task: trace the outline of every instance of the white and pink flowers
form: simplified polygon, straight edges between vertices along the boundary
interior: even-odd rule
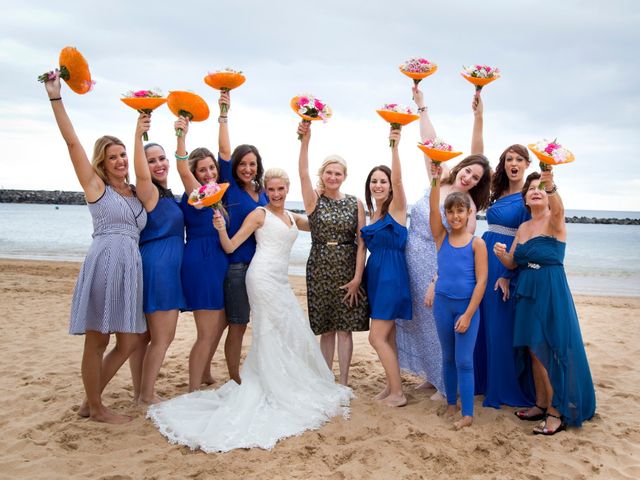
[[[297,108],[297,112],[302,118],[309,117],[312,119],[320,119],[324,122],[333,115],[329,106],[319,99],[309,94],[303,94],[296,97],[297,99],[296,104]]]
[[[410,107],[399,104],[393,103],[389,103],[391,104],[385,104],[379,109],[382,110],[399,113],[410,114],[410,115],[414,114]]]
[[[228,183],[219,184],[215,182],[211,182],[201,186],[201,187],[194,189],[189,196],[188,200],[188,204],[198,209],[209,207],[219,211],[222,207],[221,200],[229,185]]]
[[[402,72],[419,73],[425,73],[429,72],[435,68],[437,68],[437,65],[424,58],[413,57],[407,60],[402,64],[399,67]]]
[[[544,139],[534,144],[534,149],[540,152],[545,154],[553,159],[555,164],[560,163],[565,163],[573,157],[572,153],[557,142],[557,138],[550,142]]]
[[[160,98],[164,96],[159,89],[154,90],[141,90],[135,91],[131,90],[123,94],[123,98]]]
[[[471,66],[463,66],[463,74],[475,78],[493,78],[499,75],[500,71],[498,68],[485,65],[476,64]]]
[[[430,149],[449,152],[453,150],[452,146],[444,141],[438,137],[426,140],[422,145]]]

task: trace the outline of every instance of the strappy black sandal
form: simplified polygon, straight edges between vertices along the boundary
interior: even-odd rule
[[[567,426],[563,420],[561,416],[558,416],[550,413],[546,413],[544,421],[541,425],[542,428],[534,428],[533,431],[534,434],[539,435],[551,436],[562,431],[566,430]],[[554,430],[549,430],[546,425],[548,417],[552,417],[560,420],[560,425]]]
[[[547,408],[540,407],[538,404],[533,405],[541,411],[541,413],[533,415],[526,415],[530,409],[523,409],[515,411],[514,413],[520,420],[527,421],[537,421],[545,419]]]

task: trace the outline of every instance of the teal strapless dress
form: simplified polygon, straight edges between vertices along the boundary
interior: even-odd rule
[[[514,347],[518,348],[517,370],[520,374],[520,381],[529,383],[527,364],[530,360],[525,347],[529,348],[544,365],[548,373],[554,392],[552,405],[561,412],[567,424],[577,426],[594,416],[596,405],[595,392],[583,342],[576,310],[566,277],[563,265],[566,244],[548,236],[539,236],[517,245],[513,257],[521,269],[516,292],[516,312],[514,328]]]

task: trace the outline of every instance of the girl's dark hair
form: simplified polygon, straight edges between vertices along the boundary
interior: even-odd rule
[[[152,183],[158,188],[161,198],[166,197],[173,197],[171,190],[164,187],[160,184],[154,179],[152,177]],[[160,148],[166,156],[164,148],[158,143],[151,142],[144,145],[144,149],[145,155],[149,148],[156,147]]]
[[[526,195],[530,187],[530,185],[534,180],[538,180],[541,176],[539,172],[534,172],[530,174],[529,174],[526,179],[522,190],[521,193],[525,207],[529,213],[531,213],[531,209],[530,208],[526,203]]]
[[[480,165],[483,170],[482,176],[477,185],[470,189],[468,193],[471,197],[475,205],[478,212],[485,209],[489,206],[489,199],[491,180],[491,168],[488,160],[483,154],[474,154],[468,156],[456,165],[450,172],[448,177],[442,181],[442,183],[452,185],[455,181],[456,177],[460,170],[472,165]]]
[[[391,184],[391,170],[388,166],[384,165],[380,165],[373,168],[369,173],[366,180],[365,185],[365,195],[366,203],[369,213],[370,217],[372,217],[374,212],[370,189],[370,182],[373,174],[377,171],[382,171],[386,176],[390,186],[389,191],[389,195],[381,207],[381,211],[380,218],[384,217],[388,212],[389,206],[393,198],[393,192]]]
[[[489,203],[492,204],[498,200],[509,187],[509,180],[505,168],[506,157],[509,152],[513,152],[522,157],[528,162],[530,162],[529,152],[523,145],[517,144],[513,144],[503,151],[499,158],[499,162],[493,175],[491,183],[491,193]]]
[[[470,210],[471,206],[470,200],[468,195],[462,192],[452,192],[447,196],[445,200],[444,205],[445,212],[450,210],[453,208],[460,206],[464,207],[466,210]]]
[[[237,170],[238,166],[245,155],[252,153],[256,156],[257,162],[257,167],[256,176],[253,183],[255,192],[260,192],[263,187],[263,180],[264,170],[261,157],[256,147],[248,144],[243,144],[236,147],[233,152],[230,159],[231,163],[232,175],[238,185],[241,186],[245,184],[240,179],[237,174]]]

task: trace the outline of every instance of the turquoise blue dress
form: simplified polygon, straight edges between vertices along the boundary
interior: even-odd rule
[[[219,236],[212,223],[213,209],[209,208],[197,209],[189,205],[186,192],[181,200],[180,206],[184,215],[184,219],[186,230],[186,241],[181,272],[182,282],[186,303],[186,311],[202,310],[220,310],[224,308],[223,282],[226,275],[228,264],[227,256],[220,243]]]
[[[371,318],[378,320],[412,319],[412,308],[408,274],[405,257],[405,249],[407,241],[407,228],[395,221],[391,215],[387,214],[380,220],[361,229],[361,235],[370,253],[365,269],[365,279],[371,312]]]
[[[140,235],[140,250],[143,268],[143,308],[145,313],[152,313],[156,311],[165,311],[185,308],[185,301],[183,293],[181,278],[181,270],[184,247],[184,223],[183,214],[171,191],[167,189],[159,189],[160,197],[155,208],[147,214],[147,221],[146,226]]]
[[[530,349],[546,368],[554,391],[552,406],[561,412],[564,420],[568,425],[579,426],[594,415],[596,406],[595,393],[589,366],[582,338],[577,314],[563,266],[566,244],[548,236],[537,236],[516,247],[513,258],[520,268],[520,273],[516,293],[516,310],[513,345],[519,349],[516,370],[525,382],[529,381],[525,366],[530,360],[526,348]]]
[[[513,328],[515,317],[515,288],[517,284],[517,271],[511,271],[505,268],[492,251],[496,242],[505,243],[509,252],[519,225],[531,218],[525,207],[520,192],[502,197],[490,206],[486,213],[488,229],[482,236],[488,250],[488,272],[487,287],[480,308],[480,327],[474,355],[474,363],[476,386],[476,394],[485,394],[483,406],[497,408],[502,405],[517,406],[532,406],[535,399],[533,384],[529,385],[523,391],[515,371],[515,352],[513,346]],[[494,289],[495,283],[501,277],[510,278],[510,297],[505,303],[502,291]]]

